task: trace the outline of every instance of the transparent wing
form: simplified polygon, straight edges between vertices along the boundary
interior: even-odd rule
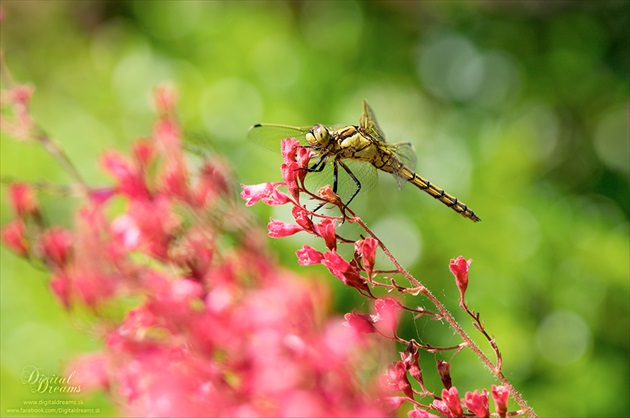
[[[376,118],[373,111],[369,105],[366,100],[363,100],[363,111],[362,115],[360,119],[360,126],[364,132],[370,136],[374,139],[380,142],[386,142],[384,134],[378,125]]]
[[[354,176],[358,179],[361,184],[361,189],[358,196],[368,192],[374,188],[378,181],[378,176],[376,168],[372,165],[366,162],[357,160],[345,159],[343,161]],[[305,180],[305,187],[314,194],[322,187],[326,185],[333,187],[334,167],[332,156],[328,161],[324,169],[320,172],[311,172],[306,175]],[[356,184],[344,169],[339,164],[338,169],[338,188],[337,193],[340,197],[343,203],[347,203],[357,189]]]
[[[386,147],[392,151],[401,161],[408,168],[412,171],[414,171],[417,163],[417,158],[414,146],[409,142],[398,142],[396,143],[386,144]]]
[[[306,141],[305,135],[312,127],[295,127],[283,125],[269,124],[256,124],[250,128],[248,135],[251,141],[258,145],[273,151],[280,152],[281,150],[280,144],[283,139],[290,138],[295,138],[303,145],[308,145]]]
[[[382,144],[380,145],[388,149],[402,162],[403,166],[398,169],[393,171],[392,173],[397,183],[399,189],[401,189],[406,183],[408,179],[403,175],[405,166],[409,171],[414,172],[415,170],[417,159],[414,147],[410,142],[398,142],[396,143],[390,143]]]

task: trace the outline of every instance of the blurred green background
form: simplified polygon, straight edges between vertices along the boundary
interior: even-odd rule
[[[484,221],[475,225],[411,186],[399,193],[392,179],[383,175],[375,190],[355,202],[354,209],[377,233],[406,267],[441,297],[458,317],[470,323],[457,309],[457,292],[448,269],[449,259],[460,255],[473,260],[467,300],[481,315],[503,352],[505,373],[542,417],[629,416],[629,153],[628,132],[630,40],[630,1],[557,2],[523,1],[220,2],[202,1],[2,1],[1,45],[15,79],[36,85],[32,111],[43,127],[60,142],[86,178],[96,185],[108,182],[95,161],[101,152],[112,147],[126,150],[133,139],[150,134],[153,117],[150,93],[159,82],[170,81],[179,88],[181,122],[190,132],[207,134],[215,151],[226,156],[238,174],[235,182],[249,184],[279,180],[280,157],[248,142],[247,128],[258,121],[308,126],[317,123],[358,124],[363,97],[370,102],[389,141],[410,140],[418,151],[418,172],[467,203]],[[63,314],[48,292],[44,275],[1,248],[1,283],[2,413],[31,397],[19,380],[21,369],[30,364],[60,374],[64,363],[78,353],[99,348],[84,324]],[[43,151],[2,138],[1,176],[68,184],[70,180]],[[369,309],[367,304],[319,267],[297,267],[294,253],[306,239],[301,235],[269,243],[285,266],[334,286],[336,310]],[[493,384],[490,374],[464,352],[453,360],[453,378],[461,393]],[[443,325],[418,320],[403,324],[402,336],[436,344],[459,343]],[[43,199],[51,219],[68,223],[68,204],[55,197]],[[290,221],[286,210],[257,206],[251,209],[264,225],[270,216]],[[436,357],[426,354],[422,361],[431,388],[439,388],[432,369]],[[103,398],[96,395],[87,406],[103,408],[103,417],[113,413]],[[10,220],[6,196],[2,193],[2,224]],[[410,305],[424,304],[424,300],[407,300]],[[357,233],[347,224],[345,234]]]

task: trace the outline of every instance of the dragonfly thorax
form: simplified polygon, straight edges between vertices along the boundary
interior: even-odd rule
[[[330,134],[328,130],[325,126],[319,124],[314,126],[310,129],[306,135],[306,139],[309,145],[317,147],[326,148],[330,140]]]

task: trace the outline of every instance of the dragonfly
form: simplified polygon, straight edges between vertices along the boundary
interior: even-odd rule
[[[363,100],[359,125],[344,125],[326,126],[322,124],[300,127],[275,124],[255,124],[249,130],[249,139],[262,147],[276,151],[280,149],[280,140],[287,138],[295,138],[305,147],[313,150],[315,162],[311,167],[305,168],[309,173],[305,179],[305,188],[315,191],[332,181],[332,189],[344,202],[345,209],[360,192],[367,192],[375,186],[378,177],[377,170],[391,174],[400,190],[408,182],[419,188],[466,218],[478,223],[481,219],[465,204],[415,172],[416,156],[413,145],[409,142],[388,143],[383,132],[378,124],[374,112],[367,102]]]

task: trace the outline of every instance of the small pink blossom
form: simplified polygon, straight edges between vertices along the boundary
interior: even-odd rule
[[[295,201],[299,201],[299,186],[297,182],[298,174],[301,170],[296,162],[292,162],[288,163],[285,163],[281,165],[282,178],[290,194]]]
[[[270,221],[267,226],[268,230],[268,235],[273,238],[277,238],[289,236],[294,234],[303,230],[299,225],[285,223],[285,222],[277,220],[270,218]]]
[[[70,278],[67,274],[62,272],[59,272],[52,275],[49,281],[49,286],[52,292],[62,304],[66,310],[70,308],[71,300],[70,301],[71,293],[71,283]]]
[[[143,306],[129,311],[126,317],[120,325],[118,329],[119,334],[124,337],[130,337],[136,339],[143,339],[151,327],[156,325],[157,318],[150,310]]]
[[[354,245],[355,245],[355,252],[363,259],[363,263],[366,271],[369,277],[371,277],[375,262],[375,258],[376,250],[378,246],[378,241],[373,238],[369,237],[364,239],[356,241]]]
[[[458,418],[463,417],[463,411],[459,397],[457,387],[452,387],[449,389],[443,389],[441,393],[442,400],[445,404],[452,414],[453,418]]]
[[[0,92],[0,105],[5,106],[12,110],[12,114],[8,117],[4,113],[0,115],[0,125],[3,131],[8,132],[19,140],[26,140],[30,138],[31,134],[35,127],[29,108],[30,102],[34,91],[34,87],[30,85],[15,85],[7,90]]]
[[[405,350],[406,351],[401,352],[401,359],[405,364],[410,375],[418,382],[423,386],[423,380],[422,371],[420,367],[419,362],[420,351],[413,342],[410,342]]]
[[[246,206],[251,206],[260,201],[271,206],[283,205],[290,201],[289,197],[283,193],[279,192],[276,188],[274,183],[266,182],[268,183],[263,183],[249,186],[240,184],[243,189],[240,197],[246,200]]]
[[[115,240],[121,244],[126,250],[134,250],[140,245],[141,232],[134,218],[126,213],[116,218],[110,225],[110,230]]]
[[[504,386],[500,386],[492,385],[491,393],[496,406],[496,410],[497,414],[501,417],[505,417],[507,414],[509,397],[509,393],[508,389]]]
[[[329,270],[333,274],[345,284],[356,289],[367,291],[368,288],[365,280],[352,265],[335,252],[328,252],[324,253],[324,259],[322,262]]]
[[[30,85],[16,85],[9,90],[11,98],[14,103],[26,106],[30,103],[34,92],[34,87]]]
[[[324,257],[322,253],[318,251],[306,244],[304,244],[302,248],[296,252],[298,259],[298,264],[305,266],[309,265],[318,264],[322,261]]]
[[[159,116],[160,115],[168,115],[174,112],[175,106],[177,102],[177,95],[175,90],[172,86],[165,84],[155,87],[154,94],[154,102]]]
[[[394,334],[398,323],[398,318],[402,310],[400,304],[392,298],[378,298],[374,303],[376,314],[374,317],[374,323],[380,323],[390,332]]]
[[[313,151],[311,149],[304,147],[298,147],[297,155],[296,160],[300,169],[298,172],[298,178],[302,181],[308,172],[302,168],[307,168],[310,161],[313,155]]]
[[[387,367],[387,370],[383,376],[382,381],[386,388],[390,390],[398,390],[403,392],[408,398],[413,399],[414,397],[413,390],[407,376],[407,370],[405,364],[399,361],[398,362],[394,362]]]
[[[443,360],[437,360],[437,369],[443,384],[446,389],[451,389],[452,385],[452,381],[450,373],[451,368],[451,364]]]
[[[464,299],[464,295],[466,291],[468,283],[468,273],[469,267],[473,260],[466,261],[461,255],[456,259],[451,259],[449,267],[452,273],[456,277],[456,281],[460,294],[460,299],[463,304]]]
[[[134,199],[147,199],[150,195],[148,188],[141,170],[116,151],[108,151],[101,158],[101,166],[107,171],[117,180],[119,190],[128,197]]]
[[[315,225],[315,230],[319,236],[323,238],[328,249],[332,251],[336,251],[337,241],[335,221],[329,218],[326,218],[319,223]]]
[[[289,164],[295,162],[296,160],[297,151],[300,146],[299,142],[294,138],[287,138],[281,141],[281,152],[283,156],[284,162],[285,164]]]
[[[455,418],[449,407],[447,405],[443,400],[439,400],[435,399],[431,404],[431,408],[435,410],[441,414],[446,418]],[[461,415],[457,418],[459,418],[463,417],[463,415]]]
[[[408,417],[411,418],[439,418],[439,417],[426,411],[423,409],[419,409],[417,405],[414,405],[414,408],[408,412]]]
[[[486,389],[483,389],[483,393],[479,393],[477,389],[473,392],[466,392],[464,402],[466,407],[478,418],[489,418],[488,399],[488,394]]]
[[[357,331],[361,333],[373,333],[378,332],[371,317],[371,315],[365,314],[360,314],[355,312],[357,311],[353,311],[344,315],[344,317],[348,325]]]
[[[58,268],[61,268],[65,266],[68,260],[72,244],[72,234],[68,231],[59,227],[55,227],[50,229],[49,229],[40,235],[38,243],[38,250],[46,261],[51,265]]]
[[[9,188],[9,198],[15,214],[19,217],[23,218],[27,216],[36,214],[38,210],[38,203],[33,190],[29,185],[21,183],[13,183]]]
[[[325,185],[319,189],[317,193],[319,197],[328,202],[336,206],[341,207],[343,203],[338,195],[335,193],[330,185]]]
[[[26,228],[24,222],[20,219],[15,219],[2,228],[2,240],[5,245],[15,253],[21,256],[28,256],[28,241],[26,238]]]
[[[292,214],[297,224],[301,226],[304,230],[309,231],[314,231],[314,225],[310,217],[309,212],[302,207],[295,204],[292,209]]]
[[[146,170],[155,157],[155,151],[154,142],[150,140],[146,139],[136,141],[133,145],[132,154],[136,163],[144,170]]]
[[[129,216],[133,218],[136,226],[140,232],[140,242],[139,246],[144,252],[160,259],[164,259],[168,258],[169,249],[175,234],[181,224],[181,220],[175,211],[173,210],[174,202],[166,196],[162,195],[150,200],[143,200],[135,199],[131,201],[127,212]]]

